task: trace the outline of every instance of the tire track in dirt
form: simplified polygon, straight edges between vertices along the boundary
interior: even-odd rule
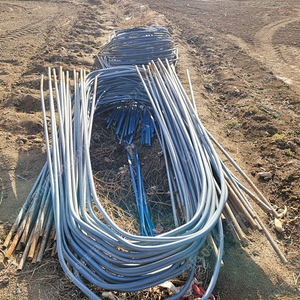
[[[257,54],[261,61],[267,65],[270,70],[272,70],[275,76],[283,81],[293,87],[293,89],[299,92],[300,90],[300,63],[294,58],[297,56],[297,52],[294,52],[295,56],[291,57],[292,52],[289,52],[289,55],[283,54],[286,52],[279,50],[282,48],[275,45],[273,41],[274,34],[280,29],[291,23],[297,22],[300,20],[300,16],[292,18],[286,18],[269,24],[256,33],[254,42],[255,48],[254,50]]]
[[[41,32],[41,26],[42,26],[48,23],[51,23],[52,19],[45,20],[41,18],[36,21],[32,23],[26,24],[27,25],[21,27],[14,30],[12,30],[7,33],[0,35],[0,42],[3,42],[8,39],[10,40],[14,40],[19,39],[19,38],[29,34],[37,34]]]
[[[300,93],[300,49],[296,47],[281,45],[276,45],[273,40],[275,34],[282,28],[292,23],[300,21],[300,16],[292,18],[286,18],[267,25],[255,34],[254,45],[249,44],[242,39],[232,34],[227,34],[226,37],[251,57],[265,65],[269,70],[273,72],[276,77],[292,87],[294,91]]]
[[[48,42],[58,40],[60,33],[68,31],[70,26],[68,24],[73,22],[77,14],[77,10],[76,5],[72,4],[49,2],[44,3],[27,1],[4,1],[0,3],[0,48],[1,50],[0,65],[1,70],[0,75],[0,89],[5,93],[2,101],[6,101],[10,97],[10,93],[14,84],[32,63],[34,57],[39,56],[45,47],[47,48]]]
[[[27,9],[23,7],[23,6],[15,4],[7,3],[0,3],[0,12],[3,13],[7,13],[18,12],[18,13],[22,12],[26,10]]]
[[[33,14],[32,12],[40,8],[40,6],[34,7],[32,5],[20,2],[13,3],[9,2],[1,2],[0,5],[0,22],[2,23],[0,29],[0,41],[4,43],[6,38],[10,38],[10,36],[14,34],[17,25],[20,22],[17,16],[21,15],[25,16],[28,15]],[[34,18],[36,23],[43,21],[43,19],[41,18]],[[31,26],[27,22],[19,30],[23,29],[25,30],[27,25]],[[17,36],[17,31],[16,34]]]

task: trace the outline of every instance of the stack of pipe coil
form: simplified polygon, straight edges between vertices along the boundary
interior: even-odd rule
[[[141,26],[133,28],[118,30],[111,35],[108,43],[103,46],[98,57],[101,65],[104,68],[115,66],[136,65],[140,66],[145,65],[152,60],[156,61],[158,57],[162,60],[168,59],[170,63],[176,64],[177,60],[177,50],[173,45],[173,41],[171,35],[164,27],[158,26]]]
[[[200,249],[208,242],[216,254],[214,271],[203,299],[208,299],[216,283],[222,262],[223,244],[222,217],[224,213],[228,223],[233,224],[232,231],[235,238],[243,244],[247,244],[247,224],[264,232],[282,261],[286,260],[250,203],[249,198],[255,201],[263,210],[276,216],[276,212],[239,167],[209,133],[199,120],[191,86],[191,102],[176,74],[174,65],[159,59],[141,67],[120,66],[94,71],[87,75],[82,71],[73,74],[74,87],[72,94],[69,73],[61,70],[58,81],[55,70],[49,70],[48,76],[52,148],[48,131],[42,77],[41,86],[41,95],[47,151],[47,161],[5,241],[6,257],[10,257],[15,249],[24,250],[18,269],[22,269],[26,259],[40,262],[47,247],[54,241],[53,252],[57,253],[62,267],[69,278],[87,295],[93,299],[100,299],[90,287],[89,283],[104,289],[129,292],[145,289],[187,272],[187,280],[179,293],[169,299],[177,299],[185,293],[193,279]],[[103,112],[109,112],[108,126],[115,126],[120,142],[124,141],[140,219],[141,235],[134,235],[116,225],[103,207],[95,187],[90,156],[90,146],[94,117]],[[151,145],[154,134],[159,141],[165,162],[169,186],[169,197],[173,213],[174,229],[158,235],[154,233],[138,153],[131,143],[141,126],[141,143]],[[214,149],[212,142],[217,146],[252,188],[252,192],[226,167]],[[56,105],[58,114],[54,113]]]

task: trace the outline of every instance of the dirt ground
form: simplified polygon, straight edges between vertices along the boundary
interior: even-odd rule
[[[172,33],[179,51],[178,73],[186,85],[185,68],[189,69],[192,78],[199,114],[204,124],[253,180],[276,207],[288,209],[284,222],[284,230],[281,234],[275,231],[271,218],[264,216],[264,220],[289,261],[283,266],[264,237],[254,233],[249,236],[250,243],[247,248],[242,248],[227,240],[223,267],[214,293],[220,300],[261,299],[300,299],[300,263],[299,259],[300,229],[300,123],[300,5],[298,1],[252,1],[148,0],[132,1],[122,0],[0,1],[0,222],[0,244],[4,239],[6,233],[22,205],[45,161],[45,153],[39,91],[40,74],[46,72],[48,66],[56,67],[62,66],[67,70],[82,68],[89,70],[99,67],[95,56],[113,29],[155,23],[166,26]],[[79,290],[66,279],[55,258],[46,260],[40,266],[27,266],[23,272],[15,275],[15,262],[0,266],[0,299],[85,299]],[[261,171],[271,172],[272,176],[269,180],[258,179]]]

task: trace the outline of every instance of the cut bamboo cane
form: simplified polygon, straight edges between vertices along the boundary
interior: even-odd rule
[[[226,203],[224,208],[228,216],[230,221],[233,226],[232,227],[234,228],[238,235],[241,241],[241,243],[243,246],[247,246],[248,244],[247,238],[246,237],[240,226],[232,212],[232,211],[229,206],[228,203]]]
[[[210,232],[207,237],[208,239],[208,241],[211,245],[213,249],[215,257],[217,258],[219,253],[218,249],[214,240]],[[225,266],[224,265],[224,261],[222,259],[221,261],[221,267]]]

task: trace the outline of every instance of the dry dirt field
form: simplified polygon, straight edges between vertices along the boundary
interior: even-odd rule
[[[89,0],[10,1],[0,0],[0,246],[45,161],[45,152],[39,94],[40,73],[46,73],[48,66],[56,67],[62,66],[67,70],[82,68],[91,70],[99,67],[95,58],[101,46],[114,29],[156,23],[167,27],[172,33],[179,52],[178,73],[186,85],[185,69],[188,68],[192,77],[199,114],[204,124],[236,160],[270,200],[273,205],[279,208],[287,207],[283,233],[276,232],[269,216],[262,217],[288,259],[288,264],[282,265],[265,238],[256,233],[249,236],[250,244],[247,248],[242,248],[227,240],[223,266],[215,292],[216,298],[221,300],[266,299],[300,299],[300,218],[300,19],[300,1],[254,1],[146,0],[133,1],[125,0]],[[81,292],[65,278],[55,258],[48,259],[38,266],[26,266],[25,270],[15,276],[15,264],[13,260],[3,265],[0,251],[0,299],[85,299]],[[260,180],[257,174],[262,171],[270,172],[273,176],[268,180]],[[127,299],[137,299],[134,295]]]

